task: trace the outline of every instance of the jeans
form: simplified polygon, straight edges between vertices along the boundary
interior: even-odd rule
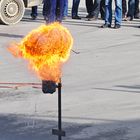
[[[122,0],[115,0],[115,24],[117,24],[121,25],[122,15]],[[111,26],[112,20],[112,0],[106,0],[105,3],[105,22],[106,24],[110,24]]]
[[[48,22],[51,23],[57,21],[61,22],[63,17],[64,2],[64,0],[50,0],[50,7],[49,18]]]
[[[64,0],[64,8],[63,15],[64,17],[68,16],[68,0]]]
[[[127,16],[133,18],[134,17],[135,7],[135,0],[129,0],[128,3],[128,11]]]
[[[49,17],[50,5],[50,1],[48,0],[43,0],[43,12],[42,13],[44,17]]]
[[[73,17],[78,15],[78,9],[80,1],[81,0],[73,0],[72,11],[72,17]]]
[[[37,12],[37,6],[33,6],[32,9],[31,16],[33,17],[37,17],[38,13]]]

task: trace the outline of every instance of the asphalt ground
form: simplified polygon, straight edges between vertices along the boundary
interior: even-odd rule
[[[140,20],[128,21],[122,23],[122,27],[118,29],[109,28],[105,29],[99,27],[105,22],[100,19],[95,21],[87,21],[85,17],[86,13],[85,8],[81,7],[79,10],[79,14],[82,18],[82,20],[72,20],[70,16],[65,20],[64,20],[62,24],[69,29],[74,39],[73,50],[76,52],[71,52],[71,56],[69,60],[63,68],[62,85],[62,100],[63,110],[62,109],[63,122],[62,129],[66,131],[66,137],[62,138],[65,140],[139,140],[140,136],[139,132],[140,128],[140,76],[140,28],[137,27],[140,25]],[[13,26],[0,25],[0,105],[0,140],[54,140],[58,138],[50,133],[52,129],[57,127],[57,93],[50,95],[44,95],[39,87],[27,84],[30,83],[41,83],[34,73],[29,70],[27,64],[24,60],[13,57],[8,51],[7,49],[10,43],[15,41],[18,42],[32,30],[45,23],[42,16],[42,9],[40,6],[37,20],[31,20],[30,13],[30,9],[26,9],[25,15],[21,22]],[[26,85],[17,83],[26,83]],[[69,8],[69,16],[71,10]]]

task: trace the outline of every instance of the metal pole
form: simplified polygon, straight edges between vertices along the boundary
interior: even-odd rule
[[[62,122],[61,116],[62,118],[61,113],[61,86],[62,88],[61,80],[58,84],[58,130],[61,131],[62,129],[62,124],[61,126]],[[58,138],[58,140],[61,140],[61,135],[59,135]]]
[[[62,109],[61,102],[61,89],[62,85],[61,82],[61,78],[60,81],[57,86],[58,90],[58,129],[52,129],[52,133],[53,135],[57,135],[58,136],[58,140],[62,140],[62,136],[65,136],[65,131],[62,130],[62,116],[61,111],[62,113],[61,107]]]

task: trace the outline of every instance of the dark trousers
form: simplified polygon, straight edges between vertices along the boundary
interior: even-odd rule
[[[134,14],[135,16],[139,15],[139,11],[140,13],[139,8],[139,0],[135,0],[135,9]]]
[[[127,12],[127,5],[126,0],[122,0],[122,15],[124,18]]]
[[[134,17],[135,7],[135,0],[129,0],[128,3],[128,11],[127,16],[133,18]]]
[[[98,17],[100,10],[100,4],[101,0],[94,0],[93,9],[92,15],[97,18],[98,18]]]
[[[43,0],[43,11],[42,12],[43,16],[48,17],[49,17],[50,5],[50,1],[48,0]]]
[[[94,2],[93,4],[93,0],[86,0],[86,7],[88,14],[93,16],[98,17],[100,11],[101,15],[101,18],[104,19],[105,13],[105,0],[94,0]]]
[[[134,16],[139,16],[139,0],[135,0],[134,11]],[[126,0],[122,0],[122,12],[123,16],[125,16],[127,12],[127,4]]]
[[[80,1],[81,0],[73,0],[72,9],[72,17],[73,17],[78,15],[78,9]]]
[[[105,0],[101,0],[100,5],[100,11],[101,17],[104,21],[105,15]]]
[[[32,17],[36,17],[38,15],[37,10],[37,6],[33,6],[32,9],[31,15]]]
[[[93,10],[93,0],[86,0],[85,2],[88,15],[92,15],[91,14]]]

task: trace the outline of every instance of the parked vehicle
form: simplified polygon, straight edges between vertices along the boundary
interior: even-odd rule
[[[0,23],[3,24],[8,24],[6,25],[14,24],[18,23],[20,21],[24,15],[25,9],[26,7],[30,7],[38,5],[42,3],[42,0],[0,0]]]

